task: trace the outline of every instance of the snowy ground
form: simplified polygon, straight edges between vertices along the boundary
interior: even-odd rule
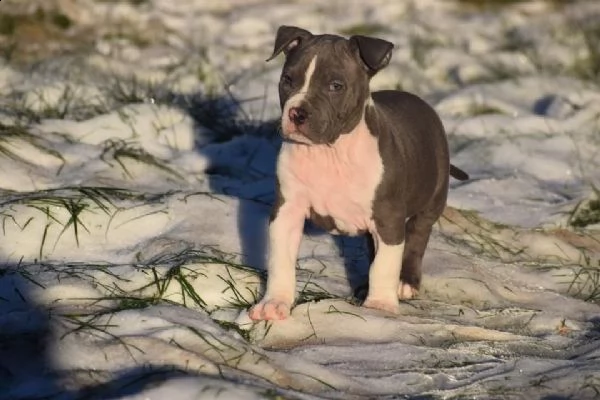
[[[596,398],[600,393],[600,211],[593,187],[600,187],[600,57],[600,3],[581,1],[564,7],[545,0],[493,7],[464,5],[451,0],[373,1],[176,0],[108,1],[59,1],[61,13],[73,22],[65,34],[71,42],[82,32],[94,33],[93,47],[27,64],[13,60],[6,49],[0,72],[0,399],[157,399],[468,398],[577,399]],[[373,88],[403,88],[427,98],[440,113],[448,132],[453,162],[473,177],[463,184],[453,180],[448,209],[438,223],[425,260],[421,298],[402,303],[402,314],[396,317],[360,307],[355,297],[367,275],[362,241],[334,238],[308,227],[299,262],[298,303],[288,321],[250,324],[245,311],[260,295],[265,253],[264,235],[273,189],[274,164],[279,144],[274,121],[279,111],[275,90],[282,59],[266,63],[279,24],[298,25],[318,33],[367,33],[388,39],[397,45],[391,65],[374,79]],[[13,11],[10,1],[1,1],[0,24]],[[0,31],[3,46],[11,42],[6,25]]]

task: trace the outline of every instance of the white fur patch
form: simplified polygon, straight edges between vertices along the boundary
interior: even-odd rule
[[[289,112],[291,108],[300,106],[304,100],[309,90],[310,84],[314,73],[316,68],[317,59],[317,55],[315,55],[309,64],[304,76],[304,80],[303,85],[298,92],[293,95],[288,99],[284,105],[282,116],[282,128],[285,133],[289,133],[289,129],[294,125],[289,122]]]
[[[401,267],[405,244],[403,243],[396,245],[386,245],[380,238],[375,240],[377,241],[377,252],[374,260],[369,272],[369,292],[364,304],[367,307],[382,309],[394,312],[398,307],[398,289]]]
[[[331,145],[301,145],[290,143],[284,143],[280,151],[277,167],[281,193],[285,199],[305,198],[308,203],[307,207],[313,209],[317,214],[333,217],[338,230],[331,233],[343,233],[353,235],[365,230],[373,231],[372,208],[376,189],[383,177],[383,166],[379,152],[377,138],[370,134],[363,116],[359,123],[352,132],[341,136]]]
[[[271,223],[269,229],[269,244],[268,279],[265,298],[274,298],[291,303],[293,302],[295,289],[295,268],[298,251],[303,231],[306,210],[305,206],[296,203],[292,200],[283,204],[278,211],[277,217]]]
[[[418,291],[415,289],[410,285],[401,281],[398,288],[398,298],[403,300],[415,298],[418,295]]]
[[[268,275],[266,291],[262,300],[249,311],[250,318],[257,320],[264,320],[283,319],[288,316],[295,297],[295,287],[296,279],[295,268],[298,251],[303,232],[306,210],[307,206],[300,201],[291,200],[284,203],[279,209],[276,217],[271,223],[269,229],[269,246]]]

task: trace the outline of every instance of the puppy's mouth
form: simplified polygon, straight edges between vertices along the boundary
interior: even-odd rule
[[[283,137],[283,141],[286,143],[296,144],[299,145],[308,146],[313,145],[313,143],[305,139],[300,140],[293,138],[287,137]]]
[[[307,134],[297,127],[293,126],[287,126],[282,124],[281,134],[285,142],[293,143],[297,144],[310,145],[315,143],[307,136]]]
[[[281,125],[281,134],[285,142],[308,145],[331,145],[336,140],[328,140],[328,136],[325,135],[325,132],[321,133],[313,130],[306,124],[299,126],[297,126],[284,120]]]
[[[282,135],[284,142],[296,144],[306,145],[310,145],[314,144],[312,141],[305,136],[301,134],[296,133],[290,134],[285,134],[285,133]]]

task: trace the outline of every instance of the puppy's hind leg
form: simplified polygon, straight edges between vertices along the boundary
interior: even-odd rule
[[[441,213],[437,209],[425,211],[415,215],[408,220],[406,226],[406,246],[405,246],[400,277],[400,281],[397,294],[399,299],[410,299],[416,297],[420,287],[422,275],[422,262],[425,250],[429,240],[433,225]]]

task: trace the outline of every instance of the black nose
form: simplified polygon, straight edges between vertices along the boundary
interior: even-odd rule
[[[308,115],[307,111],[302,108],[298,107],[294,107],[289,110],[289,119],[296,125],[301,125],[305,123],[308,117]]]

